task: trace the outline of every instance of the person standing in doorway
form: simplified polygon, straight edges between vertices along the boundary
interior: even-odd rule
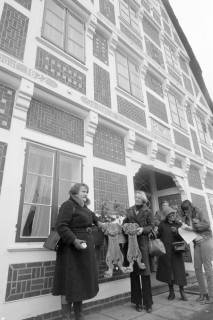
[[[127,213],[126,217],[122,223],[136,223],[139,225],[138,229],[138,233],[137,239],[138,243],[142,256],[142,261],[145,265],[145,269],[140,269],[135,261],[133,268],[133,272],[130,273],[131,293],[131,302],[135,304],[137,312],[141,312],[144,307],[148,313],[152,312],[152,304],[153,304],[151,287],[150,272],[150,267],[148,245],[149,240],[148,236],[151,231],[153,227],[153,222],[151,210],[147,207],[148,200],[145,192],[141,191],[135,191],[135,205],[127,209]]]
[[[154,224],[157,228],[158,227],[161,221],[165,219],[165,216],[164,209],[169,207],[169,202],[165,200],[162,203],[161,210],[159,210],[155,213],[154,220]]]
[[[197,300],[198,301],[205,304],[213,303],[213,269],[212,265],[213,257],[213,242],[212,233],[209,222],[205,218],[203,212],[192,204],[189,200],[186,200],[181,203],[183,225],[182,226],[183,229],[195,231],[198,235],[194,242],[194,264],[195,272],[199,287],[200,291],[200,295]],[[204,266],[205,278],[203,272],[202,268]],[[207,284],[206,288],[205,277]]]

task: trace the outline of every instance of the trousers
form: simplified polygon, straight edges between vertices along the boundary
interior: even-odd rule
[[[208,293],[210,298],[213,299],[213,268],[212,264],[213,258],[213,240],[211,237],[210,239],[204,240],[201,242],[197,244],[195,244],[194,251],[194,261],[195,273],[198,283],[200,291],[200,294],[204,294]],[[204,277],[202,266],[204,267],[205,275]],[[206,281],[207,283],[207,288],[206,285]]]
[[[131,294],[131,302],[135,304],[143,305],[148,309],[152,306],[153,302],[152,298],[151,283],[151,282],[149,274],[148,276],[141,275],[135,272],[133,272],[130,274]]]

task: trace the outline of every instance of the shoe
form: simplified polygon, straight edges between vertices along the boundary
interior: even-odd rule
[[[202,302],[209,299],[207,292],[206,294],[200,294],[198,298],[197,297],[196,302]]]
[[[168,298],[168,300],[174,300],[175,298],[175,293],[174,292],[170,292]]]
[[[188,301],[188,300],[182,287],[180,290],[180,294],[181,298],[179,298],[183,301]]]
[[[209,298],[211,299],[206,299],[204,303],[205,304],[213,304],[213,298]]]
[[[152,307],[148,308],[146,310],[147,313],[151,313],[152,311]]]
[[[142,309],[143,311],[142,305],[138,304],[136,304],[136,311],[141,312],[142,312]]]

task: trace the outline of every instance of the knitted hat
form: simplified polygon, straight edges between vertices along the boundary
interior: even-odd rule
[[[176,213],[176,210],[168,206],[169,207],[165,207],[162,211],[165,217],[166,217],[171,213]]]

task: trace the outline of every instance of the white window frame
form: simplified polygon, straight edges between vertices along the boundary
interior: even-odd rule
[[[143,95],[142,94],[142,90],[139,66],[133,63],[127,56],[122,54],[118,51],[116,55],[117,76],[117,82],[119,87],[128,92],[135,97],[140,100],[142,100]],[[122,79],[126,80],[126,86],[122,85],[121,80]],[[125,72],[121,73],[120,71],[122,68]],[[126,62],[127,63],[123,64],[121,62],[122,60]]]
[[[168,99],[170,110],[171,115],[173,123],[182,128],[186,130],[187,126],[186,116],[184,108],[180,103],[177,98],[173,94],[169,93],[168,94]]]
[[[59,0],[46,0],[43,20],[42,35],[45,39],[49,41],[61,49],[81,62],[85,62],[85,23],[76,15],[67,8],[62,5]],[[57,30],[57,24],[55,20],[55,25],[51,25],[47,18],[50,14],[53,16],[58,16],[58,29]],[[52,36],[50,31],[55,29],[61,34],[61,41],[55,41],[56,37],[54,35],[54,30]],[[81,30],[73,25],[73,27],[69,28],[69,20],[72,19],[78,24],[78,23],[82,26]],[[57,15],[56,10],[53,10],[53,6],[57,6],[61,11],[61,13]],[[73,50],[68,49],[68,42],[69,38],[73,46]],[[71,30],[73,35],[75,33],[75,37],[69,37],[69,31]],[[59,28],[60,23],[59,19],[61,19],[61,31]],[[80,38],[76,37],[78,34]],[[63,12],[63,17],[61,16]],[[79,53],[77,52],[79,49]]]

